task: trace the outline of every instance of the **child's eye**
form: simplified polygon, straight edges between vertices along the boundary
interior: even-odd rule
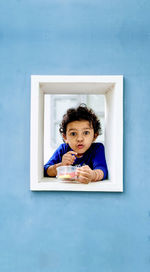
[[[72,132],[71,131],[70,136],[76,136],[76,132]]]
[[[84,131],[84,135],[89,135],[90,133],[90,131]]]

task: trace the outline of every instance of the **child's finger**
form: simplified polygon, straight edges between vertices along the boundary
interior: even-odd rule
[[[72,164],[74,161],[72,158],[66,158],[65,162],[66,161],[68,163]]]
[[[76,155],[67,154],[67,156],[66,157],[71,160],[74,161],[76,157],[74,156]]]
[[[80,168],[81,170],[90,171],[92,169],[87,165],[85,165]]]
[[[79,169],[78,171],[77,169],[77,176],[81,177],[79,176],[84,177],[88,178],[89,176],[89,172],[83,169],[84,170]]]
[[[78,176],[76,180],[81,183],[89,184],[88,183],[90,182],[89,178],[81,176]]]
[[[76,155],[77,155],[77,152],[73,151],[68,151],[67,154]]]

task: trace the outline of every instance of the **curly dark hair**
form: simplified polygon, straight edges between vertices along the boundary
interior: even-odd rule
[[[68,109],[66,113],[63,115],[63,119],[60,125],[59,132],[62,134],[66,135],[66,131],[68,123],[75,121],[87,120],[92,126],[94,130],[94,134],[101,135],[101,125],[100,121],[92,109],[88,108],[85,103],[84,105],[83,103],[76,108],[72,108]]]

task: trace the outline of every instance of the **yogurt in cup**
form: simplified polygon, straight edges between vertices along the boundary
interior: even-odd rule
[[[57,175],[56,177],[61,180],[66,181],[75,181],[77,177],[77,176],[76,172],[77,168],[76,166],[59,166],[61,167],[57,167]]]

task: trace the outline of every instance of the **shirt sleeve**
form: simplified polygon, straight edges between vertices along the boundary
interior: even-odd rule
[[[94,150],[93,159],[93,170],[99,169],[103,171],[104,175],[103,179],[106,179],[108,175],[108,171],[106,162],[105,155],[104,145],[100,143],[97,143],[95,146]]]
[[[48,177],[47,172],[48,167],[55,164],[60,163],[62,160],[63,153],[64,154],[67,152],[64,147],[65,147],[64,144],[61,144],[58,148],[53,154],[51,158],[49,160],[44,166],[44,176],[47,177]]]

